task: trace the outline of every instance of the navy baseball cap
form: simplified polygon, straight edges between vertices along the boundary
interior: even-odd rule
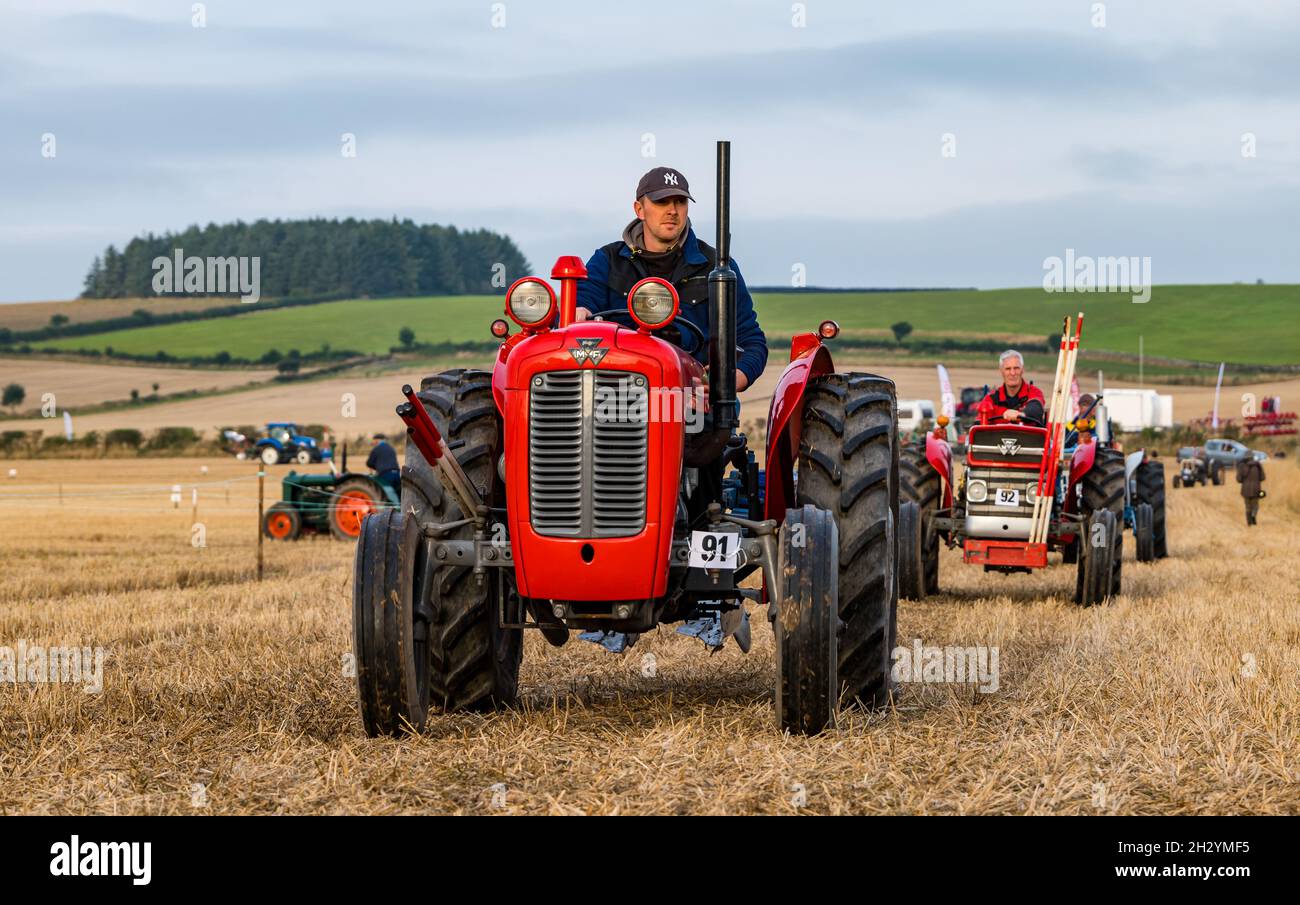
[[[659,201],[672,196],[685,197],[692,201],[696,200],[689,194],[689,186],[685,176],[675,169],[667,167],[656,167],[642,176],[638,184],[635,197],[639,199],[648,196],[651,201]]]

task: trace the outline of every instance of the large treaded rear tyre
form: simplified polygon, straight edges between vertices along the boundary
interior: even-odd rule
[[[901,448],[900,453],[900,501],[912,500],[918,504],[921,525],[922,583],[916,599],[939,592],[939,564],[940,542],[939,532],[929,523],[942,502],[942,480],[938,471],[931,465],[926,456],[926,446],[924,441]]]
[[[1125,480],[1124,457],[1121,451],[1107,448],[1098,448],[1092,466],[1082,479],[1082,495],[1080,513],[1089,518],[1080,545],[1075,601],[1083,605],[1099,603],[1120,593],[1122,577],[1124,488]],[[1091,576],[1096,573],[1099,556],[1094,548],[1096,522],[1090,517],[1101,511],[1109,512],[1109,518],[1102,521],[1106,525],[1103,539],[1109,550],[1103,561],[1109,582],[1104,592],[1092,586],[1085,578],[1085,573]]]
[[[776,700],[777,722],[784,731],[814,735],[834,726],[839,696],[837,643],[840,631],[837,558],[839,550],[837,525],[830,513],[809,505],[788,510],[780,532],[777,574],[782,582],[774,626],[778,676]]]
[[[846,699],[874,708],[888,705],[891,695],[891,654],[895,645],[898,592],[897,522],[899,499],[899,450],[894,382],[874,375],[838,372],[811,380],[804,395],[796,493],[797,506],[811,505],[832,513],[839,531],[838,569],[839,619],[844,625],[838,648],[838,679]]]
[[[1140,464],[1135,473],[1135,502],[1144,502],[1151,505],[1153,512],[1153,529],[1155,558],[1160,559],[1168,556],[1165,498],[1166,494],[1163,463],[1159,461],[1149,460]]]
[[[353,590],[353,624],[359,706],[365,731],[372,737],[422,731],[426,722],[430,695],[429,674],[429,625],[431,616],[424,592],[426,547],[413,520],[404,519],[402,514],[388,509],[365,519],[356,550]]]
[[[444,565],[435,570],[429,593],[433,619],[431,646],[431,704],[442,711],[491,709],[515,703],[522,652],[522,629],[501,629],[497,606],[498,583],[507,580],[500,569],[488,569],[482,583],[476,580],[471,566]],[[500,426],[492,394],[490,372],[457,369],[424,378],[418,397],[472,483],[497,506],[504,494],[494,465],[500,454]],[[424,523],[447,523],[467,517],[450,491],[444,492],[436,472],[412,442],[407,444],[402,475],[401,511]],[[470,524],[443,535],[446,540],[471,540],[474,532]]]

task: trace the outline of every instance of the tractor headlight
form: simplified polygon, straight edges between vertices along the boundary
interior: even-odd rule
[[[987,500],[987,485],[985,481],[981,480],[970,480],[967,484],[967,497],[969,501],[978,503]]]
[[[507,293],[506,302],[506,313],[522,327],[534,327],[542,325],[553,317],[556,301],[554,292],[548,283],[536,277],[525,277],[512,284]]]
[[[643,327],[655,329],[671,321],[677,315],[679,300],[676,290],[666,280],[652,277],[641,280],[634,285],[628,295],[628,306],[634,320]]]
[[[1037,482],[1031,482],[1026,486],[1025,495],[1025,501],[1031,505],[1036,503],[1038,497],[1037,490]]]

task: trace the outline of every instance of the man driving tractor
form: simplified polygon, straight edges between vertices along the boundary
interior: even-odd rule
[[[1044,394],[1031,383],[1025,383],[1023,373],[1023,356],[1016,350],[1006,350],[1000,356],[1000,367],[1003,383],[997,390],[989,393],[984,402],[991,405],[991,420],[1045,426]]]
[[[578,287],[577,320],[581,321],[608,310],[626,310],[628,293],[639,280],[648,277],[661,277],[675,286],[681,299],[680,316],[697,326],[707,339],[709,334],[708,275],[718,262],[715,249],[696,238],[688,217],[690,196],[687,178],[674,168],[657,167],[644,174],[637,185],[633,209],[636,217],[625,229],[621,239],[597,249],[586,264],[587,278]],[[739,351],[737,361],[736,388],[739,392],[752,384],[764,370],[768,354],[766,338],[758,322],[752,300],[734,257],[729,263],[736,276],[736,334]],[[693,353],[701,363],[707,363],[707,346],[702,346]]]

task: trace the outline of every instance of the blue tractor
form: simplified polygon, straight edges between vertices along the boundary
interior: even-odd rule
[[[302,465],[318,463],[331,457],[330,451],[322,449],[314,438],[301,434],[297,425],[290,422],[273,422],[267,424],[265,435],[255,443],[255,452],[264,464],[271,465],[292,462]]]

